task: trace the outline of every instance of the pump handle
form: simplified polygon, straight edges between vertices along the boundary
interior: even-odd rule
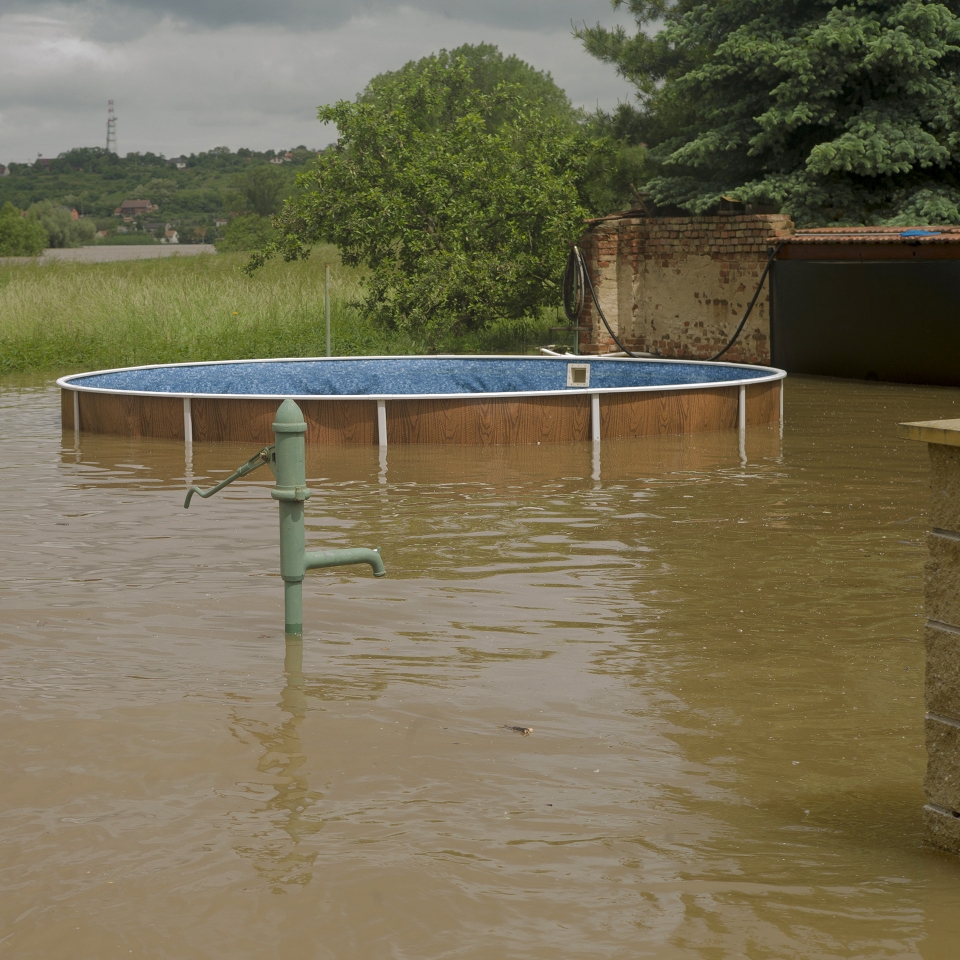
[[[188,510],[192,496],[196,494],[203,498],[208,498],[215,494],[234,481],[248,474],[264,465],[270,466],[272,471],[274,470],[275,456],[275,446],[271,445],[260,450],[256,455],[252,457],[229,476],[205,492],[196,486],[191,486],[188,491],[184,503],[184,508]]]

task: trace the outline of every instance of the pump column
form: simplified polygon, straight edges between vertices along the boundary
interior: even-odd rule
[[[298,636],[302,635],[302,584],[305,574],[305,531],[303,505],[312,493],[306,488],[305,465],[305,434],[307,427],[300,409],[294,401],[287,399],[279,407],[273,427],[276,440],[276,485],[270,495],[279,502],[280,528],[280,565],[284,588],[285,634]]]

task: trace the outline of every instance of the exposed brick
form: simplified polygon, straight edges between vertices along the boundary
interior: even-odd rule
[[[744,215],[654,218],[634,217],[598,223],[580,240],[591,278],[609,320],[628,347],[674,357],[707,357],[726,344],[731,328],[748,303],[766,258],[771,237],[792,234],[794,225],[783,215]],[[766,291],[760,296],[741,338],[728,354],[732,360],[769,363],[769,314]],[[591,329],[581,334],[581,349],[591,353],[615,348],[588,299],[580,324]]]

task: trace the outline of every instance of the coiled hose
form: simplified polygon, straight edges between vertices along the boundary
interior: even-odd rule
[[[563,306],[565,314],[572,323],[577,324],[584,305],[585,291],[589,291],[599,316],[611,337],[620,349],[630,357],[636,359],[637,355],[628,350],[621,342],[610,326],[599,303],[581,251],[577,245],[573,245],[568,256],[562,283]]]

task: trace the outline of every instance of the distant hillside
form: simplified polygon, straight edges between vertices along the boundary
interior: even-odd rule
[[[112,233],[125,224],[121,217],[114,217],[114,211],[126,200],[149,200],[158,207],[147,216],[126,222],[126,231],[156,230],[156,222],[170,222],[178,228],[181,241],[212,239],[216,233],[215,220],[251,211],[244,186],[254,168],[267,166],[284,185],[283,195],[293,192],[295,175],[305,169],[318,152],[299,146],[289,151],[265,152],[218,147],[206,152],[170,159],[160,155],[131,153],[122,158],[101,148],[75,148],[52,159],[39,159],[31,164],[10,164],[8,176],[0,176],[0,208],[8,201],[22,210],[45,200],[76,210],[82,217],[96,220],[97,228]]]

